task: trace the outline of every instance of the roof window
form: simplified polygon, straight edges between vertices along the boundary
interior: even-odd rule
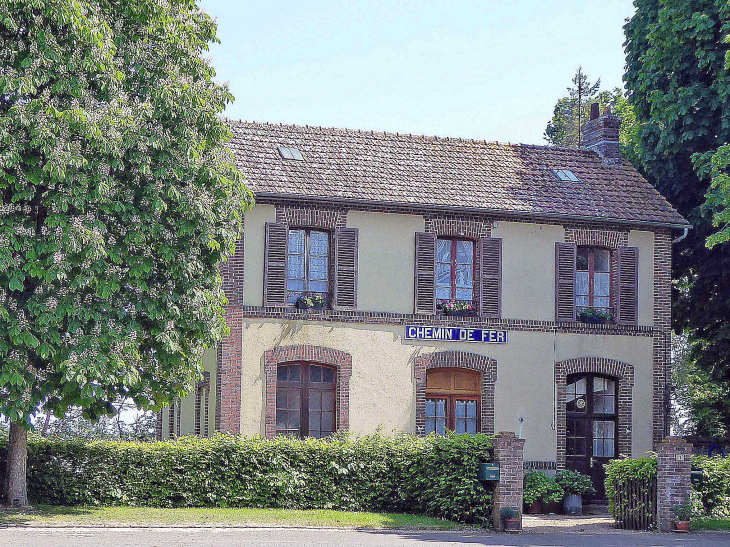
[[[300,151],[296,148],[286,147],[280,146],[278,149],[280,156],[284,159],[288,160],[292,160],[303,161],[303,157]]]
[[[565,181],[569,181],[578,182],[579,180],[573,172],[569,170],[565,169],[554,169],[553,172],[556,177],[560,180]]]

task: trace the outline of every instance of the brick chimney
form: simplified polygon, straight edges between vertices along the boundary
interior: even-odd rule
[[[611,113],[610,106],[605,108],[603,114],[599,116],[599,103],[591,103],[590,121],[583,126],[583,148],[597,152],[607,162],[617,161],[621,157],[619,146],[619,131],[621,123],[620,119]]]

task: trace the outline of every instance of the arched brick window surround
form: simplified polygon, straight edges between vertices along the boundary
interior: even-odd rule
[[[266,398],[265,433],[267,438],[273,438],[276,434],[276,401],[277,367],[281,364],[304,361],[336,367],[336,423],[337,431],[347,431],[349,427],[349,384],[352,373],[352,356],[348,353],[325,347],[309,345],[291,345],[289,346],[280,346],[265,352]]]
[[[592,373],[615,377],[618,382],[618,450],[621,455],[631,455],[632,437],[632,391],[634,383],[634,366],[615,360],[596,357],[584,357],[555,362],[555,378],[557,397],[557,458],[556,465],[558,470],[565,469],[566,453],[566,384],[568,375],[583,373]]]
[[[416,434],[425,435],[426,374],[428,369],[443,368],[462,368],[481,371],[481,433],[488,434],[494,434],[494,390],[497,373],[497,364],[496,360],[477,354],[459,351],[445,351],[426,354],[415,358],[414,362],[416,389]]]

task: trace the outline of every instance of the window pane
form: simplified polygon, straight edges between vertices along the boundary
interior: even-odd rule
[[[468,401],[467,404],[467,417],[472,418],[476,418],[476,413],[477,405],[476,401]]]
[[[449,287],[437,287],[436,292],[436,298],[440,300],[447,300],[451,299],[451,288]]]
[[[466,431],[466,427],[465,420],[463,419],[456,419],[455,424],[455,432],[461,434],[465,433]]]
[[[456,270],[456,286],[463,288],[473,288],[473,267],[470,265],[457,265]]]
[[[589,305],[589,297],[587,296],[577,296],[576,299],[576,306],[579,307],[588,307]]]
[[[586,378],[580,378],[575,384],[575,389],[577,394],[586,394],[587,390],[587,382]]]
[[[476,425],[477,423],[475,419],[471,420],[467,420],[467,433],[474,434],[476,434]]]
[[[425,414],[427,417],[431,417],[435,416],[435,401],[431,399],[427,399],[426,401]]]
[[[435,432],[435,418],[426,418],[425,423],[425,433],[428,434],[434,432]]]
[[[331,391],[326,391],[322,393],[322,411],[334,411],[334,393]]]
[[[436,433],[440,435],[444,435],[445,434],[446,426],[446,422],[445,418],[437,418],[436,421]]]
[[[290,254],[288,257],[288,275],[287,273],[289,279],[304,279],[305,266],[304,255],[294,255]]]
[[[615,431],[614,432],[615,426],[615,425],[613,421],[607,421],[602,423],[604,423],[604,437],[608,439],[613,439]]]
[[[288,391],[288,401],[287,405],[289,410],[299,410],[301,406],[301,399],[299,390],[294,390],[292,391]]]
[[[603,438],[604,434],[604,429],[603,425],[604,423],[605,422],[597,420],[593,422],[593,434],[594,438]]]
[[[321,414],[320,412],[312,411],[310,409],[309,418],[309,434],[312,436],[318,436],[320,429],[320,420]]]
[[[322,409],[322,396],[321,392],[315,391],[310,391],[309,396],[309,407],[310,413],[313,411],[317,411]]]
[[[605,395],[604,400],[603,412],[609,414],[613,414],[615,411],[615,397],[613,396],[606,396]]]
[[[473,242],[469,241],[456,241],[456,262],[459,264],[464,264],[473,265]]]
[[[594,397],[593,403],[594,407],[594,412],[599,413],[603,411],[604,403],[604,396],[600,394],[595,394]]]
[[[292,382],[300,382],[301,380],[301,372],[300,365],[292,365],[288,367],[289,369],[289,381]]]
[[[593,444],[593,456],[596,457],[602,457],[604,456],[603,445],[603,440],[599,439],[594,439]]]
[[[287,391],[278,390],[276,396],[276,408],[279,409],[284,409],[284,410],[288,408],[287,403]]]
[[[615,455],[615,448],[614,441],[613,439],[609,439],[604,441],[604,457],[614,457]]]
[[[323,432],[330,433],[334,432],[334,412],[323,412],[321,416],[321,429]]]
[[[304,292],[305,288],[304,286],[305,284],[303,279],[293,279],[289,278],[287,282],[287,290],[294,293],[300,293]]]
[[[610,251],[606,249],[594,249],[594,272],[610,272]]]
[[[305,230],[289,230],[288,235],[288,248],[289,254],[303,254],[305,250]]]
[[[451,240],[437,239],[437,262],[451,262]]]
[[[288,367],[286,366],[279,366],[277,370],[277,381],[286,381],[288,377]]]
[[[321,367],[316,365],[310,365],[310,381],[313,382],[321,382]]]
[[[309,280],[328,280],[328,262],[327,257],[312,256],[310,257]]]
[[[581,247],[577,249],[577,254],[576,269],[580,271],[588,271],[589,267],[589,249],[585,247]]]
[[[610,274],[606,273],[595,273],[594,278],[594,295],[598,297],[599,296],[609,296],[610,292]]]
[[[443,264],[439,263],[436,270],[437,272],[437,286],[442,287],[451,287],[451,264]]]
[[[446,415],[446,400],[441,399],[436,401],[436,416],[441,417],[445,417]]]
[[[466,401],[461,400],[457,400],[456,403],[456,408],[455,410],[456,414],[456,418],[465,418],[466,416]]]
[[[594,300],[594,307],[601,308],[609,308],[610,306],[610,301],[609,297],[595,297]]]
[[[473,290],[470,288],[457,288],[456,293],[456,300],[473,301]]]
[[[310,233],[310,255],[319,255],[328,256],[328,235],[326,232],[312,231]]]
[[[276,415],[276,426],[277,430],[283,430],[287,429],[287,411],[277,410]]]
[[[589,294],[589,272],[582,272],[578,271],[580,272],[576,272],[576,288],[575,286],[576,295],[581,295],[581,296]]]
[[[323,382],[326,383],[334,383],[334,378],[335,374],[333,369],[327,367],[323,367]]]
[[[290,429],[300,429],[300,413],[299,409],[296,410],[290,410],[288,413],[288,422],[289,420],[288,427]]]

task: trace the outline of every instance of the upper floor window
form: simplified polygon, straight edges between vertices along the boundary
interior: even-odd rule
[[[310,229],[289,229],[288,234],[287,292],[287,303],[296,304],[302,297],[308,297],[329,303],[329,264],[330,244],[328,232]]]
[[[443,302],[451,300],[465,302],[471,304],[474,299],[474,242],[469,240],[438,238],[437,242],[436,283],[436,295],[437,303],[443,304]]]
[[[588,308],[593,308],[608,314],[611,314],[611,252],[607,249],[594,247],[582,246],[577,248],[575,290],[575,302],[577,315],[581,315]]]
[[[279,365],[277,369],[276,412],[276,434],[298,437],[325,437],[335,432],[335,369],[327,366],[311,363],[293,363],[295,364]]]

